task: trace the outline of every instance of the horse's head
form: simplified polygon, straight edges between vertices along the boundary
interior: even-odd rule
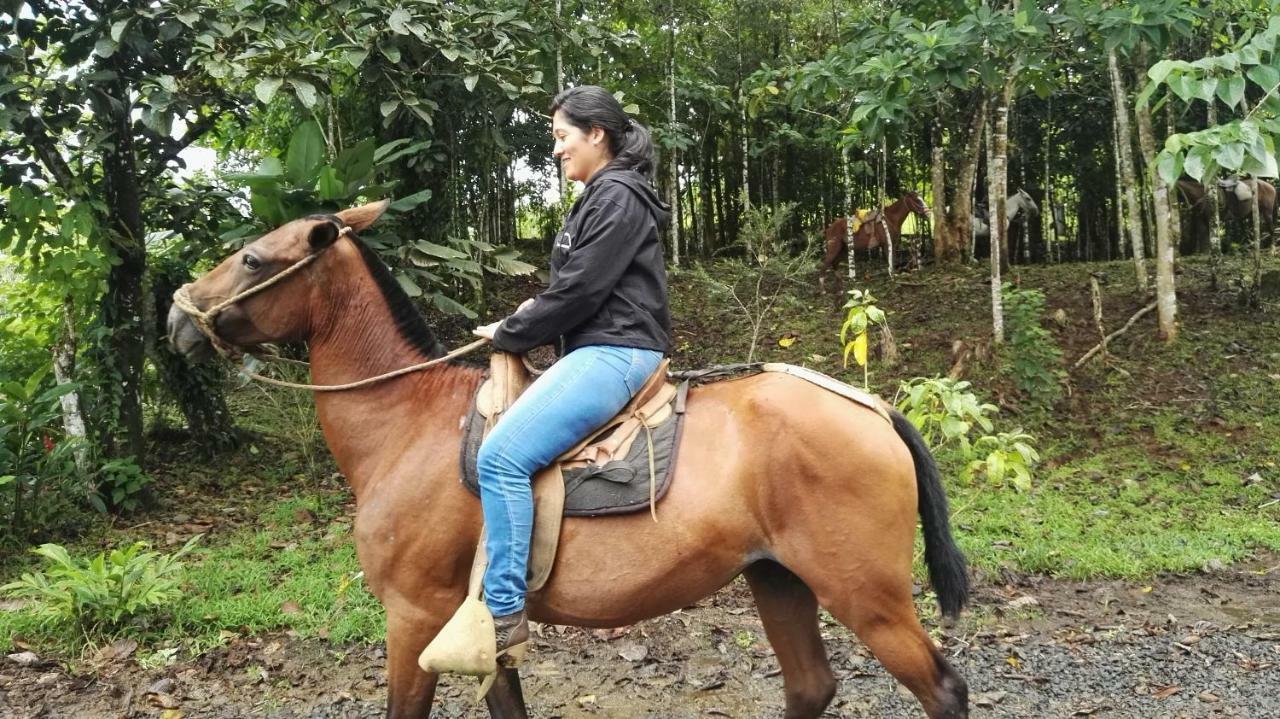
[[[1040,212],[1039,208],[1030,194],[1025,189],[1020,188],[1017,193],[1018,198],[1021,200],[1022,208],[1028,213],[1030,217],[1038,217]]]
[[[205,275],[177,291],[168,318],[168,336],[174,350],[192,359],[207,359],[213,346],[209,334],[229,348],[244,348],[264,343],[304,339],[309,333],[313,295],[324,290],[325,256],[357,249],[352,244],[338,242],[348,232],[359,232],[371,225],[386,210],[386,200],[342,211],[334,215],[314,215],[287,223],[242,248]]]
[[[930,212],[930,208],[918,194],[914,191],[907,191],[903,196],[909,210],[923,216],[927,216]]]
[[[1226,193],[1233,194],[1235,198],[1241,202],[1250,202],[1253,198],[1253,189],[1250,182],[1247,179],[1235,176],[1220,178],[1217,183],[1219,187]]]

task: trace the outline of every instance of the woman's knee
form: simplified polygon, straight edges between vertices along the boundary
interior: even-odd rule
[[[530,470],[522,465],[515,453],[498,446],[504,443],[486,442],[480,446],[477,456],[477,468],[481,478],[498,476],[520,475],[525,476],[529,474]]]

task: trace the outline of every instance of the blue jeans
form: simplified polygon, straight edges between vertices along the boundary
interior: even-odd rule
[[[483,513],[486,525],[488,565],[484,578],[485,602],[494,616],[506,615],[523,609],[527,587],[526,576],[533,517],[531,477],[618,413],[656,370],[663,354],[654,350],[589,344],[567,354],[534,381],[501,418],[480,447],[477,463]]]

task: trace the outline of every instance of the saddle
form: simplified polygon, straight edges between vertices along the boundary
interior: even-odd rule
[[[687,385],[678,387],[667,380],[668,360],[664,358],[647,381],[619,413],[533,476],[534,520],[528,571],[528,592],[534,592],[546,584],[553,566],[563,516],[597,516],[638,511],[648,507],[656,522],[656,503],[666,493],[673,468]],[[500,352],[491,355],[489,376],[476,393],[475,406],[465,428],[461,461],[464,486],[478,496],[479,492],[474,456],[483,438],[534,379],[519,355]],[[637,498],[635,489],[647,483],[647,491]],[[632,464],[648,470],[637,477]],[[566,495],[574,500],[566,506]]]

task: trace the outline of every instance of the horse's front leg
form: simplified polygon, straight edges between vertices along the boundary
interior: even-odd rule
[[[499,669],[499,674],[492,687],[486,696],[486,702],[492,719],[527,719],[527,712],[521,687],[517,668]]]
[[[388,681],[387,718],[392,719],[429,719],[438,679],[438,674],[424,672],[417,664],[418,655],[444,624],[444,620],[414,609],[396,610],[387,609],[387,675]]]

